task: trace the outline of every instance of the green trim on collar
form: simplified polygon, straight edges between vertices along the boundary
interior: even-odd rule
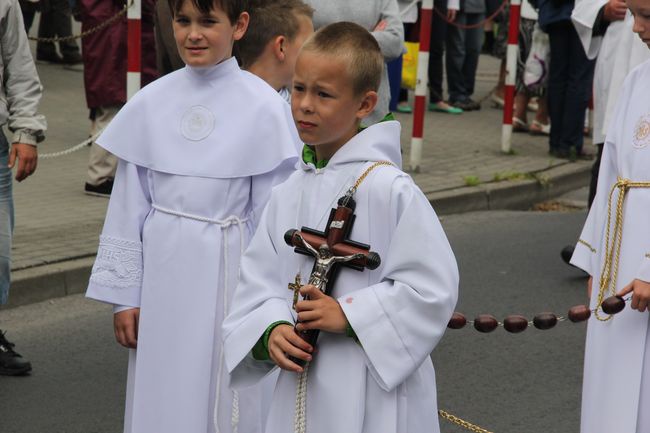
[[[314,149],[310,145],[304,144],[302,152],[302,159],[305,164],[312,164],[315,168],[320,169],[325,168],[330,160],[317,161],[316,153]],[[379,123],[387,121],[392,121],[396,119],[393,113],[388,113]],[[367,128],[363,126],[359,126],[358,132],[360,132]]]
[[[308,145],[306,143],[303,148],[302,155],[303,161],[307,164],[313,164],[317,169],[321,169],[325,167],[330,160],[325,160],[317,161],[316,153],[314,149]]]

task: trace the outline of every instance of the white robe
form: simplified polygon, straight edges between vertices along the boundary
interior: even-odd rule
[[[240,393],[237,400],[242,416],[238,419],[222,356],[221,325],[237,282],[240,257],[258,222],[273,186],[286,179],[294,169],[300,143],[287,105],[275,91],[260,79],[240,69],[232,58],[212,68],[201,69],[185,68],[168,75],[144,88],[118,114],[98,140],[99,144],[120,158],[97,257],[87,292],[88,297],[117,305],[141,308],[137,350],[130,351],[124,432],[129,433],[207,433],[215,431],[213,419],[214,407],[218,406],[218,433],[232,432],[231,421],[238,424],[238,432],[261,433],[268,405],[264,408],[259,388]]]
[[[622,83],[629,72],[635,67],[644,61],[650,58],[650,52],[642,41],[632,32],[633,18],[628,10],[624,21],[611,22],[603,36],[593,37],[592,32],[599,11],[609,0],[577,0],[572,15],[572,20],[589,59],[597,58],[594,75],[593,93],[594,99],[593,128],[593,143],[603,143],[605,138]]]
[[[442,336],[457,300],[458,272],[454,256],[433,209],[409,176],[394,167],[381,166],[373,170],[356,192],[356,218],[350,239],[368,244],[381,255],[382,265],[375,270],[359,272],[344,267],[334,285],[333,297],[338,299],[361,344],[344,335],[321,332],[318,342],[319,350],[310,366],[308,378],[306,427],[309,433],[401,433],[438,432],[435,372],[429,355]],[[255,235],[242,260],[242,278],[235,292],[231,312],[224,322],[226,363],[234,388],[245,387],[273,371],[273,363],[255,361],[249,353],[267,327],[277,320],[294,321],[295,313],[292,309],[292,292],[286,287],[300,271],[305,284],[313,264],[312,258],[297,254],[282,239],[287,230],[304,226],[322,231],[336,202],[372,162],[382,160],[400,164],[399,146],[400,127],[398,122],[388,121],[374,125],[358,134],[337,152],[322,170],[306,164],[274,191]],[[293,431],[297,374],[281,370],[267,424],[266,433],[288,433]]]
[[[588,323],[584,373],[581,427],[581,433],[650,433],[650,350],[649,313],[633,310],[628,306],[608,322],[601,322],[592,317]],[[596,196],[571,262],[593,276],[592,309],[596,307],[600,276],[604,264],[609,194],[618,177],[639,181],[650,181],[650,60],[632,71],[626,80],[606,139],[599,177]],[[650,281],[650,226],[647,221],[650,210],[650,189],[633,189],[627,193],[624,209],[623,232],[616,292],[635,279]],[[617,192],[613,195],[612,226],[615,220]],[[644,124],[649,130],[641,129]]]

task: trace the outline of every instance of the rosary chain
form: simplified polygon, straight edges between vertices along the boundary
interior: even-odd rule
[[[462,427],[466,429],[475,433],[492,433],[492,432],[462,419],[443,410],[437,410],[440,417],[452,423]]]
[[[135,0],[130,0],[130,2],[124,6],[121,10],[111,17],[104,22],[92,27],[85,31],[79,34],[61,37],[52,37],[46,38],[32,37],[28,37],[29,40],[48,43],[73,41],[71,40],[79,39],[96,32],[110,25],[116,21],[127,12],[128,9],[133,6]]]
[[[371,171],[380,166],[391,166],[395,165],[391,162],[387,161],[380,161],[375,163],[366,169],[366,171],[358,178],[353,187],[354,190],[356,191],[361,184],[366,178],[370,173]]]

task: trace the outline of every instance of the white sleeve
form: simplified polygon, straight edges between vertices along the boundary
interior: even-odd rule
[[[587,57],[592,60],[596,58],[600,49],[603,37],[601,36],[593,37],[593,29],[595,22],[600,10],[609,0],[576,0],[574,8],[571,17],[574,26],[579,36]]]
[[[617,106],[612,124],[609,129],[605,142],[599,170],[596,195],[590,209],[588,216],[570,262],[592,276],[597,276],[599,269],[599,257],[606,252],[600,250],[601,246],[605,244],[604,240],[609,209],[608,203],[612,188],[617,181],[617,143],[619,139],[619,131],[624,123],[627,104],[631,95],[632,87],[629,76],[623,86]]]
[[[371,374],[382,388],[389,391],[399,385],[423,363],[442,337],[457,301],[459,277],[457,266],[453,253],[436,215],[425,196],[409,181],[399,178],[392,186],[391,215],[395,215],[396,224],[386,258],[382,256],[382,282],[345,295],[339,302],[365,353]]]
[[[100,239],[98,252],[92,271],[86,296],[104,302],[127,307],[139,307],[143,271],[142,240],[142,228],[145,220],[151,209],[151,203],[146,169],[121,160],[118,165],[105,222]]]
[[[228,371],[231,375],[231,387],[236,389],[247,387],[257,382],[274,368],[274,364],[256,361],[248,355],[268,326],[277,321],[285,321],[293,323],[293,317],[286,299],[286,282],[282,281],[278,271],[281,267],[280,260],[272,237],[276,205],[272,198],[262,215],[259,227],[241,260],[241,278],[235,290],[230,312],[223,322],[224,357]],[[287,248],[283,244],[279,248]]]
[[[380,20],[384,20],[388,23],[384,31],[373,31],[372,34],[377,41],[384,57],[387,62],[395,59],[403,54],[404,32],[403,25],[400,16],[397,0],[380,0],[382,4],[381,11]]]

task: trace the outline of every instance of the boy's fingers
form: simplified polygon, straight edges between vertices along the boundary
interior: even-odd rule
[[[621,296],[621,297],[626,295],[633,291],[634,287],[634,283],[632,282],[626,286],[617,293],[617,296]]]
[[[292,330],[290,334],[286,337],[287,341],[292,344],[292,345],[301,349],[305,351],[306,352],[312,352],[313,350],[312,346],[304,340],[297,333]]]
[[[287,343],[283,345],[279,348],[287,355],[307,361],[311,361],[311,355],[299,348],[288,342],[284,342]]]
[[[285,370],[297,372],[302,372],[303,368],[293,362],[287,357],[283,351],[277,348],[275,348],[269,353],[274,362],[281,368]]]
[[[307,311],[302,311],[298,313],[297,317],[299,322],[306,322],[315,320],[320,318],[321,314],[318,312],[314,310],[305,310]]]

